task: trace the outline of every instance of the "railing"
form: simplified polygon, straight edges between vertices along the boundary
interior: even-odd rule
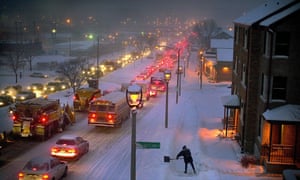
[[[272,143],[271,148],[267,145],[263,145],[261,149],[261,156],[263,157],[270,162],[277,163],[285,163],[294,164],[296,160],[294,156],[294,150],[295,150],[293,145],[274,144],[273,145]]]

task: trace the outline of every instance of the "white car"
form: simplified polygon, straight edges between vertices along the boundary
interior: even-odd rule
[[[58,158],[63,159],[79,159],[82,155],[86,154],[89,150],[89,143],[88,141],[83,139],[82,137],[74,135],[63,135],[63,136],[59,138],[56,142],[56,143],[51,149],[51,155]]]
[[[43,156],[39,157],[36,157],[27,162],[23,169],[18,173],[18,179],[20,180],[35,179],[61,179],[62,177],[66,177],[68,172],[68,165],[64,162],[54,157],[48,156],[45,157]]]

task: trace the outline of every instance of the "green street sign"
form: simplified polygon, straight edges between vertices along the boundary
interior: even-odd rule
[[[136,148],[141,149],[160,149],[160,142],[136,142]]]

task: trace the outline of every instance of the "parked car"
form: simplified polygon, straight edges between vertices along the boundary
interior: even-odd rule
[[[41,157],[37,157],[33,158],[27,162],[23,169],[18,173],[18,179],[20,180],[33,179],[50,179],[48,180],[61,179],[67,176],[68,170],[68,166],[66,162],[61,161],[58,159],[54,157],[49,156],[43,157],[45,156],[39,156]]]
[[[1,89],[1,94],[3,95],[7,95],[12,97],[14,99],[16,97],[17,93],[21,91],[22,90],[22,86],[20,85],[10,85],[6,87],[2,90]]]
[[[12,104],[14,101],[12,97],[7,95],[0,95],[0,107],[6,106]]]
[[[34,73],[30,74],[30,77],[45,78],[48,78],[48,75],[38,72],[32,72]]]
[[[51,149],[51,155],[58,158],[65,159],[79,159],[82,155],[86,154],[89,150],[89,143],[88,141],[83,139],[82,137],[74,135],[63,135],[63,136],[59,138],[56,142],[56,143]]]
[[[28,91],[20,91],[16,96],[16,97],[15,101],[18,102],[18,101],[22,101],[30,99],[36,98],[36,94],[34,92]]]

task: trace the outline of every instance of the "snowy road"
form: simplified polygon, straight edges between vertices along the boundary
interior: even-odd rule
[[[238,160],[238,154],[233,149],[238,146],[236,142],[230,139],[221,139],[217,137],[219,130],[222,126],[221,120],[223,116],[223,108],[221,102],[221,96],[230,95],[230,90],[227,83],[221,84],[208,84],[206,81],[200,91],[198,78],[195,69],[197,54],[192,54],[190,67],[187,71],[186,77],[182,79],[182,89],[178,104],[175,103],[176,91],[176,77],[174,74],[169,86],[169,128],[164,128],[165,98],[165,94],[161,94],[156,98],[151,99],[149,103],[143,109],[138,111],[137,118],[137,141],[143,141],[160,142],[160,149],[137,149],[136,153],[136,175],[138,180],[150,180],[157,179],[161,180],[194,179],[232,180],[233,179],[282,179],[279,177],[270,177],[264,176],[263,168],[259,166],[246,169],[241,166]],[[130,179],[130,154],[131,120],[126,121],[121,128],[96,128],[87,124],[86,115],[81,113],[76,123],[63,133],[75,133],[82,136],[90,142],[90,151],[77,161],[69,163],[69,175],[64,179],[94,180],[98,179],[111,180],[126,180]],[[48,154],[50,147],[61,134],[57,134],[53,138],[34,147],[29,151],[24,154],[20,155],[13,161],[0,169],[0,179],[5,180],[16,179],[17,173],[28,159],[36,155]],[[135,66],[131,65],[126,68],[118,70],[102,78],[100,82],[100,86],[108,82],[117,84],[130,81],[139,71],[148,65],[151,61],[144,61],[143,63],[137,62]],[[175,157],[183,145],[187,145],[191,149],[197,171],[196,175],[189,173],[192,172],[190,166],[187,175],[183,173],[184,168],[184,164],[182,160],[174,161],[167,163],[163,162],[163,156],[168,156]]]

